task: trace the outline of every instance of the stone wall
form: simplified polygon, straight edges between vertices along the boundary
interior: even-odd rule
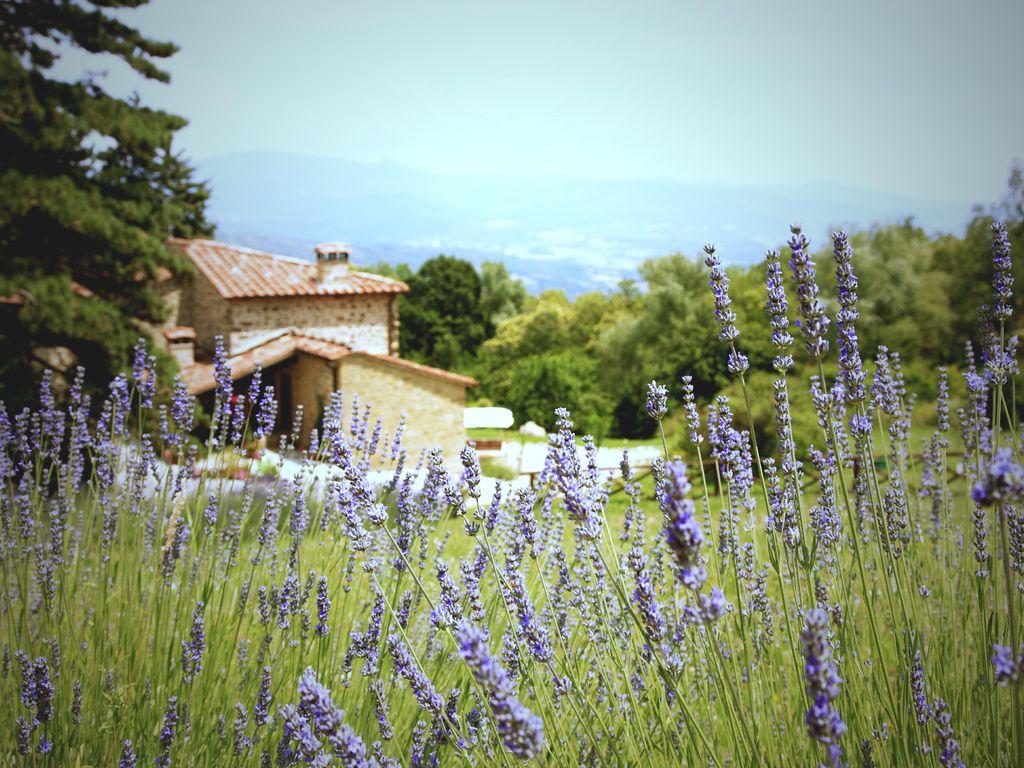
[[[232,308],[229,302],[221,298],[212,284],[205,276],[198,272],[185,283],[181,291],[177,321],[177,325],[193,327],[196,332],[196,348],[209,354],[214,349],[214,337],[219,334],[224,335],[226,343],[232,314]]]
[[[348,345],[355,350],[381,354],[389,353],[389,305],[392,297],[385,295],[357,296],[303,297],[234,300],[231,305],[229,350],[233,354],[278,334],[281,329],[294,328],[299,331]]]
[[[287,372],[292,378],[292,407],[301,404],[304,410],[300,441],[302,445],[307,446],[312,429],[319,426],[323,409],[335,387],[335,373],[331,364],[323,359],[300,353],[297,357],[295,363],[287,368]]]
[[[353,395],[358,395],[362,403],[372,404],[371,423],[380,417],[383,421],[385,439],[390,439],[401,416],[406,415],[405,444],[410,462],[414,462],[423,449],[441,448],[447,461],[457,461],[458,452],[465,443],[463,412],[465,405],[465,386],[370,357],[355,355],[341,359],[340,382],[348,410]]]
[[[164,331],[168,329],[179,325],[180,309],[182,298],[182,287],[177,281],[166,280],[155,285],[155,289],[168,311],[167,315],[163,322],[155,324],[137,321],[138,325],[149,333],[156,345],[167,351],[167,346]]]

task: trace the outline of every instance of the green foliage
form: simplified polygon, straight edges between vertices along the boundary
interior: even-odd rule
[[[401,323],[401,347],[403,356],[442,368],[456,369],[465,367],[473,351],[484,341],[486,332],[484,317],[481,307],[481,280],[471,262],[451,256],[441,255],[427,261],[413,274],[406,279],[411,291],[402,297],[399,304]]]
[[[208,190],[194,179],[190,165],[171,148],[174,134],[186,124],[182,118],[109,95],[95,79],[67,83],[48,75],[60,52],[70,47],[117,56],[143,77],[166,82],[168,77],[153,60],[169,57],[177,50],[172,44],[147,39],[113,15],[106,8],[138,6],[139,2],[109,2],[96,9],[51,0],[44,2],[7,4],[0,18],[0,36],[5,41],[0,60],[0,152],[6,161],[0,175],[0,296],[8,297],[0,308],[0,386],[10,405],[31,391],[26,385],[43,365],[54,365],[54,357],[41,354],[40,349],[64,348],[71,353],[63,357],[85,365],[92,384],[109,381],[111,372],[124,366],[133,342],[140,334],[138,322],[159,322],[166,308],[154,288],[160,273],[183,274],[189,267],[163,244],[167,235],[191,237],[212,231],[203,214]]]
[[[504,320],[514,316],[523,310],[527,300],[527,292],[521,281],[512,277],[503,262],[486,261],[481,264],[480,271],[481,288],[480,307],[487,326],[487,336],[492,336],[497,325]]]
[[[554,409],[561,406],[570,409],[578,432],[591,434],[599,439],[609,432],[611,424],[609,414],[613,403],[598,382],[596,361],[578,349],[570,348],[559,352],[549,352],[528,356],[517,361],[511,371],[506,396],[518,423],[533,421],[552,431],[555,427]]]

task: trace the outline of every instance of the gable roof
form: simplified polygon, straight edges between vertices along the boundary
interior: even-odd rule
[[[332,362],[351,356],[367,357],[385,364],[406,369],[422,375],[466,386],[477,386],[477,381],[469,377],[401,359],[395,356],[352,351],[347,345],[286,330],[280,334],[229,358],[227,362],[233,379],[237,380],[254,372],[258,364],[267,367],[283,361],[300,352]],[[194,364],[183,369],[181,374],[190,394],[199,394],[212,390],[216,385],[213,363],[205,362]]]
[[[170,238],[168,244],[183,251],[210,282],[223,299],[237,299],[279,297],[396,294],[408,292],[408,286],[401,281],[351,269],[344,279],[325,283],[317,282],[317,263],[296,258],[272,254],[210,240]]]

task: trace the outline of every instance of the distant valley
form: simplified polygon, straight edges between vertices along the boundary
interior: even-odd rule
[[[220,155],[199,164],[200,176],[210,180],[214,193],[208,210],[222,240],[309,259],[315,242],[339,239],[352,243],[357,263],[405,262],[414,267],[442,251],[477,262],[500,260],[533,291],[559,287],[571,294],[612,287],[624,277],[636,277],[636,267],[644,258],[679,251],[696,255],[704,242],[714,242],[727,263],[747,264],[759,260],[765,249],[783,243],[791,221],[800,221],[816,243],[837,226],[863,226],[912,216],[928,231],[961,231],[971,212],[971,202],[919,200],[828,184],[773,188],[694,185],[665,180],[606,181],[554,176],[516,177],[433,173],[394,163],[361,163],[335,159],[274,153]]]

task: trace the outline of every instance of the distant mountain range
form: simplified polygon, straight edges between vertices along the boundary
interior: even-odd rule
[[[784,243],[791,222],[800,221],[813,241],[819,242],[836,226],[861,227],[911,216],[928,231],[960,231],[972,212],[970,202],[921,200],[829,184],[769,188],[697,185],[665,180],[605,181],[556,176],[519,177],[433,173],[390,162],[364,163],[327,158],[264,152],[218,156],[199,164],[199,171],[214,187],[209,212],[221,240],[310,259],[315,243],[341,239],[354,245],[354,262],[368,264],[382,260],[416,266],[437,253],[455,254],[477,263],[499,259],[533,291],[556,287],[572,294],[614,286],[621,278],[634,276],[642,259],[678,251],[696,255],[705,242],[714,242],[726,263],[756,262],[767,248]]]

